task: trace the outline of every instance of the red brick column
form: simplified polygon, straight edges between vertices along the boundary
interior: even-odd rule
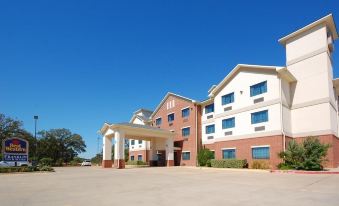
[[[114,162],[114,167],[118,169],[124,169],[125,167],[125,160],[123,159],[118,159],[120,160],[115,159]]]
[[[102,160],[102,168],[112,168],[112,160]]]
[[[167,160],[167,167],[175,166],[174,165],[174,160]]]

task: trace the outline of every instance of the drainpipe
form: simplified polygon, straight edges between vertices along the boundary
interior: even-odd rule
[[[199,148],[198,143],[198,116],[197,112],[198,106],[194,100],[193,104],[194,102],[195,110],[195,125],[196,141],[196,166],[198,166],[198,162],[197,158],[198,154],[198,146]]]
[[[281,132],[283,136],[283,150],[285,153],[286,149],[286,136],[284,130],[283,112],[283,108],[282,95],[282,78],[280,77],[279,85],[280,93],[280,115],[281,119],[280,117],[281,125]]]

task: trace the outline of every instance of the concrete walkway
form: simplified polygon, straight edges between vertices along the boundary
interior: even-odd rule
[[[39,173],[0,175],[0,206],[7,206],[32,205],[37,206],[76,206],[93,205],[97,206],[106,205],[172,205],[262,205],[296,205],[300,206],[305,205],[339,205],[339,175],[305,175],[277,174],[265,172],[236,171],[217,169],[203,169],[178,167],[168,168],[137,168],[121,170],[113,169],[102,169],[97,167],[56,168],[56,173]]]

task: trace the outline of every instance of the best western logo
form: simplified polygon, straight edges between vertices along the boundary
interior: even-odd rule
[[[10,145],[5,147],[5,152],[10,152],[14,153],[15,152],[22,153],[26,153],[26,148],[21,147],[21,145],[20,144],[16,144],[10,143]]]

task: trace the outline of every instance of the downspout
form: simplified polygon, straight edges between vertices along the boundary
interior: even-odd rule
[[[285,153],[286,149],[286,136],[284,130],[283,112],[283,108],[282,95],[282,78],[280,77],[279,87],[280,91],[280,115],[281,119],[280,117],[281,125],[281,132],[283,136],[283,150]]]
[[[197,161],[198,153],[198,146],[199,148],[198,143],[198,131],[199,133],[198,128],[198,114],[197,109],[198,111],[198,105],[195,103],[194,102],[195,108],[195,125],[196,123],[195,127],[196,133],[195,131],[196,135],[196,166],[198,166],[198,159]]]

